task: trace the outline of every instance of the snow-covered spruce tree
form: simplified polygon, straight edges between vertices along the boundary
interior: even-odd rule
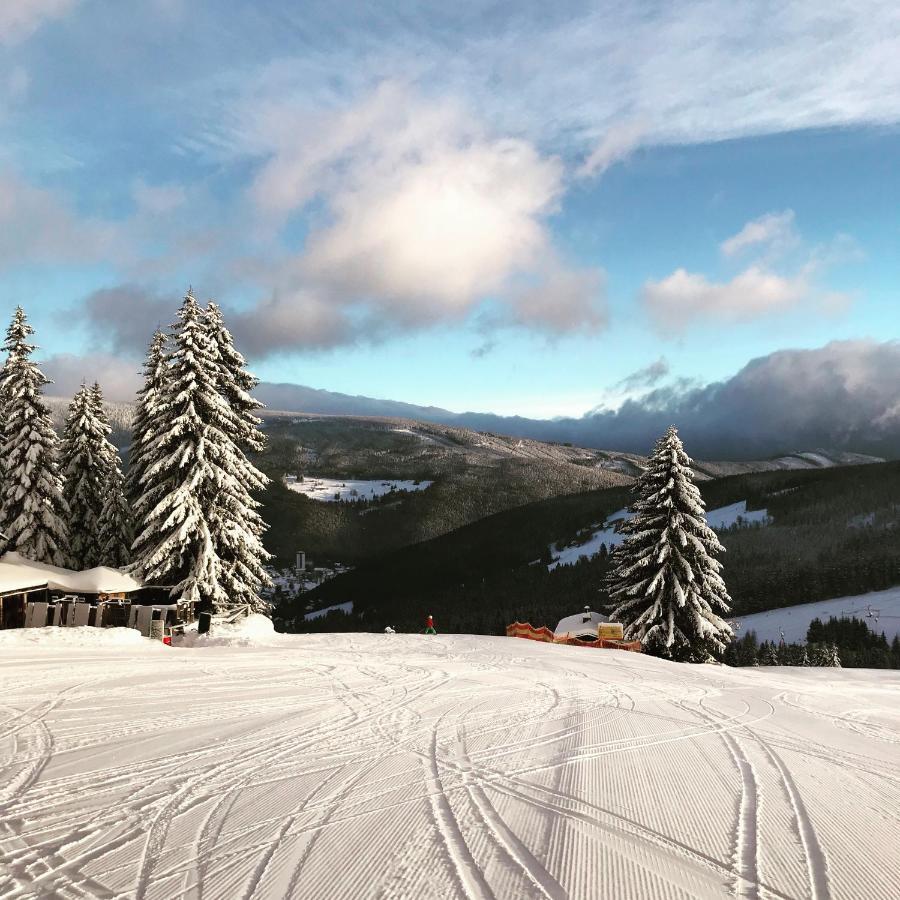
[[[124,480],[119,453],[108,437],[112,429],[103,399],[102,390],[96,381],[90,389],[90,400],[94,416],[103,436],[99,444],[99,453],[103,471],[102,502],[98,533],[98,564],[118,568],[126,566],[131,560],[131,545],[134,539],[131,507],[125,495]]]
[[[167,396],[154,432],[144,443],[141,484],[157,492],[152,496],[142,493],[136,509],[140,522],[133,569],[145,582],[172,585],[172,593],[199,602],[201,609],[218,610],[247,601],[231,592],[250,584],[254,565],[259,565],[254,542],[238,533],[246,527],[239,516],[255,512],[246,486],[254,483],[254,470],[231,436],[237,433],[236,415],[219,389],[219,353],[208,331],[205,318],[193,295],[188,291],[173,329],[173,346],[167,362],[166,386]]]
[[[613,618],[624,625],[627,639],[640,640],[649,653],[678,661],[702,662],[710,660],[715,652],[722,652],[732,638],[731,628],[720,616],[730,609],[730,598],[720,574],[721,566],[714,557],[725,550],[706,522],[702,498],[693,480],[690,461],[673,425],[657,443],[646,468],[635,484],[637,498],[632,507],[633,517],[619,526],[626,536],[622,544],[614,550],[608,584]]]
[[[61,445],[61,472],[63,479],[63,492],[68,505],[67,525],[69,537],[71,565],[78,569],[91,568],[100,564],[101,552],[100,532],[106,487],[115,450],[107,438],[111,428],[105,418],[99,386],[89,388],[83,383],[70,404]]]
[[[132,433],[125,484],[126,495],[136,513],[139,507],[144,510],[158,499],[157,485],[144,483],[143,478],[146,468],[146,460],[150,454],[150,446],[156,436],[163,432],[165,425],[165,408],[169,399],[168,386],[168,336],[162,331],[157,329],[149,346],[143,372],[144,384],[138,393],[132,428]]]
[[[215,550],[209,519],[223,486],[232,454],[230,442],[221,427],[230,417],[230,410],[216,390],[214,352],[203,324],[201,311],[191,292],[187,293],[173,328],[173,345],[166,362],[166,397],[154,417],[153,430],[144,435],[140,457],[140,493],[135,508],[139,523],[134,549],[133,571],[147,583],[171,586],[173,594],[198,603],[201,609],[212,611],[225,606],[227,598],[222,589],[221,564]]]
[[[7,353],[3,379],[4,411],[0,456],[4,461],[3,483],[0,513],[0,529],[9,539],[7,547],[32,560],[62,566],[68,562],[67,510],[58,468],[58,440],[53,428],[50,412],[42,400],[42,389],[49,381],[31,359],[35,346],[28,341],[34,333],[21,307],[17,307],[7,332],[3,348]]]
[[[0,447],[2,447],[4,430],[4,424],[7,420],[7,381],[9,365],[8,356],[1,368],[0,366]],[[0,454],[0,508],[2,508],[2,498],[4,490],[5,480],[5,458]],[[6,548],[0,547],[0,553]]]
[[[125,493],[125,484],[120,461],[116,455],[108,472],[105,487],[99,534],[100,552],[100,564],[116,568],[124,568],[132,561],[131,549],[134,538],[134,529],[132,511]]]
[[[270,480],[245,457],[246,452],[258,452],[265,448],[265,438],[259,427],[261,420],[252,413],[262,405],[249,394],[259,381],[247,371],[244,358],[237,350],[219,307],[210,300],[203,319],[215,354],[217,389],[230,408],[232,415],[228,433],[234,444],[241,463],[226,491],[220,496],[216,511],[218,518],[212,529],[215,546],[223,566],[223,584],[231,605],[248,605],[256,611],[265,612],[269,605],[260,597],[260,587],[272,584],[262,564],[271,557],[263,548],[262,537],[267,527],[258,511],[260,504],[253,498],[253,492],[263,489]]]
[[[265,436],[260,429],[261,419],[254,414],[255,410],[262,409],[264,405],[250,395],[260,381],[247,370],[245,359],[236,348],[231,334],[226,325],[220,308],[214,301],[208,301],[205,313],[206,326],[217,352],[219,388],[237,418],[237,431],[231,437],[242,450],[260,452],[266,448]]]
[[[824,667],[842,667],[838,646],[834,644],[823,644],[818,647],[814,656],[814,665]]]

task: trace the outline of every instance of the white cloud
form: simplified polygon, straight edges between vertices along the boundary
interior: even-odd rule
[[[735,256],[750,248],[766,246],[782,249],[797,242],[797,236],[794,230],[794,222],[795,216],[793,210],[789,209],[779,213],[769,213],[749,222],[737,233],[720,244],[720,250],[726,256]]]
[[[101,259],[115,238],[115,230],[109,225],[96,220],[79,218],[64,200],[51,191],[30,185],[11,173],[0,173],[0,266],[29,262],[87,262]]]
[[[51,396],[72,397],[82,383],[100,382],[106,400],[112,402],[133,401],[142,381],[140,371],[142,366],[136,360],[103,353],[94,352],[89,356],[69,354],[53,354],[40,362],[41,369],[54,383],[47,391]]]
[[[132,195],[138,212],[155,216],[169,213],[183,206],[186,200],[186,192],[182,186],[173,184],[157,185],[149,185],[142,179],[137,179],[132,186]]]
[[[462,97],[479,120],[491,123],[496,133],[522,137],[573,160],[587,158],[585,174],[620,158],[625,146],[697,143],[815,128],[900,122],[900,6],[878,0],[841,0],[828,4],[805,0],[760,9],[758,4],[726,4],[709,0],[677,0],[664,4],[504,4],[475,0],[456,15],[427,3],[399,14],[349,19],[341,11],[322,7],[305,10],[296,30],[304,35],[300,53],[285,41],[263,67],[212,78],[203,88],[211,103],[201,125],[209,153],[254,152],[254,132],[233,116],[235,102],[247,96],[292,97],[305,108],[332,108],[400,71],[423,97]],[[189,85],[190,97],[197,98],[197,85]]]
[[[611,128],[579,168],[577,174],[581,177],[601,176],[609,167],[627,158],[639,145],[646,132],[644,123],[630,122]]]
[[[862,257],[861,249],[849,235],[838,234],[831,241],[810,247],[805,245],[795,227],[795,215],[791,209],[778,213],[769,213],[746,223],[741,230],[721,243],[718,248],[725,257],[731,258],[753,251],[753,258],[739,273],[728,279],[717,280],[679,268],[659,281],[646,281],[641,292],[642,303],[657,327],[666,332],[679,333],[695,320],[745,322],[792,309],[803,303],[812,303],[811,308],[822,314],[835,315],[846,311],[853,299],[850,294],[824,289],[817,281],[833,265],[857,261]]]
[[[399,163],[390,173],[370,170],[351,187],[333,197],[334,224],[311,236],[305,254],[305,268],[315,278],[356,297],[367,294],[405,318],[426,320],[465,314],[484,294],[502,290],[512,273],[529,268],[547,251],[549,238],[540,219],[560,192],[561,170],[554,160],[542,160],[530,146],[514,140],[436,148],[427,155]]]
[[[8,71],[0,73],[0,125],[12,110],[22,105],[26,98],[30,87],[31,81],[28,71],[22,65],[15,65]]]
[[[679,332],[696,319],[715,319],[729,321],[745,321],[777,311],[783,311],[795,305],[807,295],[808,287],[804,276],[784,277],[752,266],[728,281],[718,282],[708,280],[705,275],[688,272],[681,267],[662,280],[645,284],[642,293],[643,304],[661,329]]]
[[[228,310],[229,325],[242,352],[257,358],[275,353],[306,349],[326,349],[354,343],[362,337],[372,340],[377,339],[383,323],[362,324],[351,320],[342,306],[311,289],[298,287],[291,290],[277,290],[249,310]]]
[[[606,301],[606,276],[602,270],[594,269],[577,270],[551,264],[537,282],[519,290],[515,295],[515,302],[511,305],[510,316],[513,323],[536,329],[551,335],[560,335],[578,331],[599,331],[608,325],[608,313]]]
[[[4,0],[0,5],[0,44],[14,44],[26,39],[39,28],[44,21],[61,17],[70,11],[78,0]]]
[[[326,300],[331,310],[325,334],[330,341],[333,319],[354,310],[354,320],[387,321],[406,328],[465,319],[489,297],[506,310],[503,321],[560,332],[582,327],[596,329],[605,323],[602,271],[567,269],[554,249],[547,222],[565,188],[563,165],[556,157],[542,155],[527,140],[493,137],[456,104],[427,102],[404,86],[387,82],[363,101],[338,113],[309,115],[286,106],[254,108],[256,140],[269,139],[274,150],[254,181],[250,195],[262,215],[279,221],[315,202],[320,211],[301,251],[282,270],[277,279],[278,298],[267,302],[267,308],[285,327],[294,309],[296,342],[321,341],[300,325],[312,300],[317,312]]]

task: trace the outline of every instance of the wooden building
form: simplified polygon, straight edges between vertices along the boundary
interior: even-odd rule
[[[9,552],[0,556],[0,629],[54,625],[80,625],[137,627],[141,630],[155,615],[148,607],[156,611],[156,618],[186,621],[193,621],[193,610],[189,605],[172,601],[168,587],[147,586],[120,570],[102,566],[82,571],[75,571],[29,560],[14,552]]]

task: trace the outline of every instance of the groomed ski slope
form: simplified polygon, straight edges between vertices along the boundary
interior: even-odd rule
[[[754,630],[759,640],[780,641],[783,632],[786,642],[805,642],[810,623],[817,617],[826,623],[830,617],[847,617],[861,619],[876,634],[884,633],[888,641],[892,641],[895,635],[900,634],[900,586],[885,590],[837,598],[775,609],[734,619],[731,624],[737,627],[738,637]]]
[[[619,520],[632,518],[632,514],[626,509],[622,509],[609,516],[603,526],[595,530],[584,543],[567,546],[559,550],[554,544],[550,548],[552,562],[546,567],[551,571],[561,565],[572,565],[582,558],[589,558],[599,552],[603,544],[609,549],[622,543],[626,536],[616,530],[616,524]],[[719,531],[737,526],[768,525],[770,520],[766,509],[747,511],[745,500],[730,505],[706,511],[707,522],[711,528]]]
[[[564,898],[895,898],[900,880],[900,676],[893,672],[681,666],[619,651],[602,651],[491,637],[351,634],[279,637],[258,620],[209,645],[169,650],[130,633],[67,629],[0,634],[0,893],[1,897],[182,898]]]

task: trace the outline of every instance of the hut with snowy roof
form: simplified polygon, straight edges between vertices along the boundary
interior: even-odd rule
[[[101,566],[81,571],[76,571],[30,560],[13,551],[0,555],[0,629],[49,624],[108,625],[130,625],[128,606],[174,606],[167,588],[146,586],[131,576],[117,569]]]
[[[600,623],[609,623],[610,619],[605,615],[591,610],[589,606],[585,606],[583,612],[561,619],[554,632],[555,639],[559,641],[569,638],[585,641],[597,641]]]

